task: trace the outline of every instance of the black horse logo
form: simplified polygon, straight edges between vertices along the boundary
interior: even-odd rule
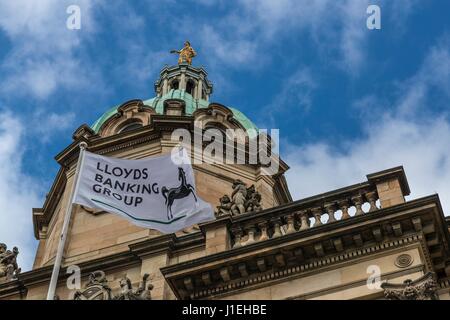
[[[171,208],[173,204],[174,200],[183,198],[188,197],[191,192],[194,197],[197,203],[197,199],[195,195],[195,191],[194,187],[186,182],[186,178],[184,170],[180,166],[178,169],[179,173],[178,178],[181,183],[179,187],[168,189],[164,186],[161,190],[161,192],[165,199],[165,203],[167,208],[167,214],[168,220],[172,220],[173,216]]]

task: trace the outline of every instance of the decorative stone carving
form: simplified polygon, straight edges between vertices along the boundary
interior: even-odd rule
[[[261,211],[262,209],[260,202],[261,202],[262,198],[260,193],[256,191],[256,189],[254,185],[251,186],[251,187],[247,189],[247,200],[245,204],[246,210],[246,212],[254,212]]]
[[[126,276],[121,279],[120,282],[121,291],[120,294],[114,297],[113,300],[151,300],[151,295],[150,291],[154,288],[152,284],[147,285],[147,281],[149,277],[149,274],[144,274],[143,279],[141,283],[137,289],[133,289],[130,279]]]
[[[256,189],[254,185],[253,185],[248,188],[245,183],[238,179],[233,182],[231,198],[227,195],[224,195],[220,200],[220,204],[221,205],[217,206],[216,217],[218,217],[229,214],[234,215],[239,215],[248,212],[256,212],[262,210],[261,202],[262,198],[260,193]]]
[[[405,280],[403,284],[393,284],[385,283],[381,284],[381,287],[384,291],[385,298],[389,300],[437,300],[438,298],[436,292],[437,288],[437,284],[435,280],[435,273],[430,272],[418,279],[413,281],[409,279]]]
[[[218,206],[217,207],[216,215],[217,217],[232,213],[231,212],[231,208],[233,204],[231,201],[231,200],[228,195],[224,195],[221,199],[220,197],[220,205]]]
[[[233,189],[231,197],[232,199],[232,203],[233,203],[231,207],[232,214],[236,215],[245,213],[246,211],[245,205],[247,198],[247,189],[245,183],[238,179],[233,182],[232,189]]]
[[[21,270],[18,266],[17,261],[17,257],[19,253],[18,248],[14,247],[12,251],[7,249],[6,244],[0,242],[0,281],[10,281],[16,279]]]
[[[93,271],[89,276],[89,280],[85,287],[83,291],[76,291],[73,297],[73,300],[111,300],[111,289],[108,285],[108,280],[106,280],[106,274],[102,271]]]
[[[151,300],[151,296],[150,292],[153,288],[152,284],[147,285],[147,281],[150,275],[145,274],[141,283],[137,289],[133,289],[131,281],[128,277],[124,276],[119,282],[121,290],[117,295],[113,295],[111,289],[108,284],[105,273],[102,271],[95,271],[89,275],[89,280],[85,287],[82,291],[76,291],[73,298],[75,300]]]
[[[112,300],[111,290],[107,283],[106,274],[102,271],[95,271],[89,275],[89,280],[85,287],[85,289],[81,291],[76,291],[73,298],[75,300]]]
[[[398,256],[395,261],[395,265],[400,268],[405,268],[409,266],[413,263],[413,259],[411,255],[407,254],[402,254]]]

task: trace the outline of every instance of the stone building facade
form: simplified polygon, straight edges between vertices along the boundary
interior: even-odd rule
[[[174,234],[163,235],[156,231],[137,227],[117,215],[76,205],[74,206],[57,292],[58,299],[380,299],[450,299],[450,249],[449,220],[445,218],[438,195],[405,201],[410,192],[405,172],[401,166],[370,174],[360,183],[297,201],[292,200],[284,175],[289,166],[278,158],[279,172],[275,175],[265,175],[263,164],[222,164],[212,163],[194,164],[197,194],[217,208],[217,220],[186,229]],[[258,131],[255,125],[239,110],[209,101],[214,88],[204,69],[182,63],[176,66],[163,68],[155,85],[155,97],[148,100],[132,100],[110,109],[91,126],[82,125],[73,133],[73,142],[56,156],[60,169],[42,207],[33,209],[34,234],[39,243],[32,271],[21,272],[16,262],[18,249],[8,250],[5,245],[0,248],[0,299],[45,299],[55,257],[64,214],[74,177],[80,142],[86,142],[89,151],[104,155],[129,159],[138,159],[168,153],[178,142],[171,139],[172,131],[182,128],[192,131],[199,123],[203,128],[235,129]],[[243,212],[230,210],[224,195],[232,202],[231,192],[237,181],[258,198],[250,205]],[[82,289],[68,289],[67,280],[74,264],[81,269]],[[246,142],[259,137],[249,135]]]

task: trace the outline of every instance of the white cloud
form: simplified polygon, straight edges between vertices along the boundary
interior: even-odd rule
[[[10,40],[11,46],[6,57],[0,66],[0,70],[3,74],[1,85],[1,93],[28,94],[43,100],[60,88],[69,88],[75,86],[88,86],[91,78],[96,76],[94,67],[85,61],[81,62],[80,56],[74,53],[80,46],[84,38],[88,37],[93,30],[92,8],[97,1],[79,0],[16,0],[14,1],[0,1],[0,30],[4,31]],[[81,30],[69,30],[66,26],[66,21],[69,16],[66,12],[67,7],[72,4],[80,5],[81,11]]]
[[[286,115],[294,113],[297,115],[307,113],[312,106],[312,93],[317,87],[317,76],[313,74],[309,68],[301,66],[284,81],[280,85],[280,90],[268,105],[263,107],[261,114],[261,118],[258,122],[263,124],[267,128],[275,126],[275,115],[280,116]],[[270,123],[265,123],[267,118]]]
[[[40,35],[47,30],[46,25],[50,17],[48,14],[57,2],[56,0],[45,0],[41,1],[25,0],[18,0],[16,1],[4,1],[0,2],[0,8],[2,13],[0,16],[0,25],[10,36],[14,37],[22,35],[25,33],[31,33],[36,35]]]
[[[119,63],[114,68],[118,80],[128,82],[129,78],[122,75],[132,75],[135,81],[134,84],[136,88],[140,86],[148,88],[150,81],[152,81],[155,74],[157,74],[163,65],[164,60],[168,57],[168,51],[157,51],[147,50],[145,45],[141,44],[146,42],[142,39],[142,42],[136,39],[123,39],[122,44],[120,44],[126,48],[125,59]]]
[[[58,114],[53,112],[49,113],[38,112],[33,115],[33,123],[39,123],[39,126],[34,126],[28,129],[29,133],[33,134],[36,133],[39,140],[44,143],[49,142],[50,138],[55,135],[64,131],[71,128],[74,130],[76,129],[75,119],[75,114],[70,112],[71,113]]]
[[[295,198],[302,198],[331,190],[355,183],[365,181],[365,175],[400,165],[404,166],[410,185],[413,197],[423,196],[439,192],[445,208],[450,209],[450,187],[448,183],[450,176],[450,126],[447,120],[443,118],[420,122],[416,122],[387,117],[375,125],[369,125],[366,130],[367,136],[363,139],[347,141],[348,147],[343,151],[337,150],[326,143],[318,143],[299,147],[288,147],[286,161],[291,167],[287,176],[289,184]]]
[[[35,104],[35,98],[45,99],[58,90],[68,88],[89,86],[95,82],[99,88],[99,79],[91,80],[96,77],[95,70],[87,61],[82,61],[83,56],[77,51],[83,39],[90,35],[93,28],[90,15],[92,7],[97,1],[79,0],[24,0],[6,1],[0,0],[0,29],[9,39],[9,45],[5,58],[0,64],[0,91],[3,101],[15,101],[23,95]],[[33,233],[31,209],[42,205],[40,194],[42,185],[28,174],[23,162],[27,145],[27,138],[36,133],[41,139],[32,141],[37,145],[48,140],[51,135],[72,125],[74,113],[60,114],[49,111],[47,105],[43,103],[28,114],[27,124],[40,124],[38,125],[25,125],[25,121],[11,112],[0,109],[0,241],[5,243],[11,248],[16,245],[20,250],[19,263],[23,270],[31,269],[37,244]],[[74,31],[66,29],[67,9],[68,4],[79,4],[82,11],[82,30]]]
[[[400,86],[400,90],[403,91],[398,100],[398,112],[404,116],[413,115],[420,111],[424,111],[427,105],[434,102],[428,101],[430,90],[437,90],[443,94],[448,99],[450,96],[450,54],[449,49],[450,41],[450,37],[443,37],[438,44],[431,49],[429,53],[417,74]],[[447,105],[444,109],[448,109]]]
[[[40,205],[40,200],[37,193],[38,188],[36,182],[25,174],[22,166],[23,154],[23,143],[24,127],[21,121],[8,112],[2,111],[0,115],[0,206],[0,242],[6,243],[11,250],[14,245],[18,247],[20,252],[18,259],[19,264],[24,271],[31,269],[32,263],[34,259],[36,247],[36,240],[34,240],[31,216],[31,208],[36,207]]]
[[[255,42],[237,37],[232,40],[225,39],[223,34],[216,31],[212,26],[204,25],[201,30],[202,38],[202,46],[206,52],[209,52],[213,54],[217,62],[229,65],[233,64],[240,65],[248,63],[252,60],[252,63],[258,63],[258,60],[254,59],[257,53],[257,45]]]
[[[325,0],[312,1],[288,0],[242,0],[235,5],[232,11],[219,20],[203,25],[197,34],[202,47],[213,53],[209,60],[217,60],[228,66],[238,68],[252,68],[263,63],[269,59],[264,53],[283,43],[283,39],[295,37],[308,41],[302,34],[308,34],[314,42],[321,59],[334,64],[352,75],[358,75],[368,56],[368,42],[372,31],[368,30],[366,26],[367,13],[366,8],[374,1],[364,0],[345,0],[341,1]],[[380,0],[375,2],[381,5],[382,17],[390,16],[396,18],[382,20],[392,35],[402,28],[391,28],[387,26],[398,26],[402,24],[414,8],[416,1],[399,0],[394,2]],[[189,27],[190,32],[199,30],[198,24],[194,21],[189,21],[195,25]]]
[[[445,211],[450,209],[450,142],[450,124],[447,112],[439,115],[429,113],[427,106],[438,107],[436,96],[426,94],[435,88],[443,98],[445,106],[448,111],[448,86],[450,82],[449,55],[449,41],[446,39],[432,49],[415,75],[400,85],[401,89],[390,110],[395,111],[380,113],[380,109],[365,113],[362,121],[364,137],[344,141],[338,146],[331,145],[325,141],[299,146],[289,145],[286,151],[285,160],[291,167],[287,175],[288,182],[295,198],[301,198],[366,180],[364,175],[399,165],[404,166],[410,185],[412,193],[411,197],[416,197],[439,193]],[[369,107],[382,100],[373,95],[360,100],[361,104]]]
[[[369,31],[366,26],[366,10],[369,4],[369,1],[363,1],[353,1],[339,2],[341,15],[340,19],[342,23],[342,28],[339,49],[340,47],[340,55],[343,69],[353,72],[357,72],[363,63],[366,56],[365,48],[367,39],[369,36]]]

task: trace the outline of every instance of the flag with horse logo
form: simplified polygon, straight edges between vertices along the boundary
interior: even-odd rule
[[[211,205],[202,200],[196,193],[194,175],[189,156],[184,148],[174,148],[172,153],[158,157],[133,160],[120,159],[102,156],[86,151],[82,160],[77,185],[75,191],[74,203],[102,210],[120,215],[138,226],[155,229],[165,233],[173,233],[198,223],[214,220],[214,214]]]

